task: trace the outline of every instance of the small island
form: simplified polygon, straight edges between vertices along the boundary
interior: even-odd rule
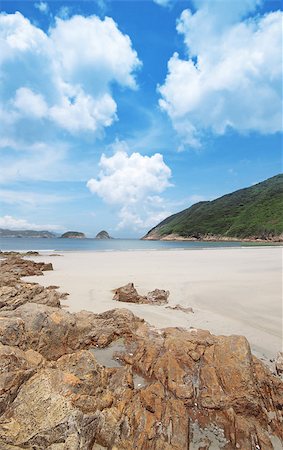
[[[85,239],[86,237],[84,233],[75,231],[69,231],[64,233],[61,236],[61,238],[80,239]]]
[[[104,240],[109,239],[113,239],[108,233],[107,231],[103,230],[101,231],[96,235],[95,239]]]

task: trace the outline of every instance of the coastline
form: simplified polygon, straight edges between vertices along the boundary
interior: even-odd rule
[[[193,237],[186,237],[175,234],[171,234],[161,237],[157,234],[152,233],[152,235],[147,235],[141,238],[141,240],[148,241],[170,241],[175,242],[173,241],[196,242],[245,242],[265,244],[270,245],[275,244],[279,245],[283,243],[283,235],[275,236],[271,238],[263,239],[255,237],[240,238],[234,237],[223,236],[209,235],[202,236],[201,238]]]
[[[181,250],[107,251],[101,252],[93,251],[60,252],[64,257],[40,256],[39,259],[53,264],[55,270],[44,275],[39,282],[43,285],[59,285],[60,289],[70,293],[64,304],[70,312],[77,312],[83,309],[99,313],[115,308],[128,308],[136,315],[143,318],[156,327],[161,328],[172,326],[207,329],[215,334],[222,335],[240,334],[247,337],[255,354],[267,362],[275,357],[281,346],[281,319],[282,315],[281,294],[281,283],[282,247],[256,247],[226,248],[224,253],[220,248],[196,250],[190,249],[189,253]],[[187,314],[181,311],[172,311],[165,306],[137,305],[112,301],[112,290],[129,282],[133,282],[141,294],[156,288],[170,290],[169,306],[180,304],[185,307],[193,307],[194,313]],[[30,277],[26,280],[38,282],[38,277]]]

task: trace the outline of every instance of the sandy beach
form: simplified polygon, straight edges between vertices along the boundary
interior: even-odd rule
[[[257,247],[250,248],[156,251],[94,252],[65,252],[59,256],[45,255],[37,258],[43,261],[53,263],[54,272],[45,272],[44,277],[29,277],[26,281],[35,281],[45,286],[56,285],[70,294],[64,302],[72,313],[83,309],[99,313],[114,308],[127,308],[153,325],[159,328],[175,326],[188,328],[192,327],[206,329],[215,334],[240,334],[247,337],[255,354],[263,359],[272,359],[282,347],[282,247]],[[117,302],[112,300],[113,295],[112,290],[129,282],[133,282],[140,294],[144,294],[156,288],[170,290],[169,305],[178,305],[193,307],[194,313],[186,313],[169,309],[164,306],[138,305]]]

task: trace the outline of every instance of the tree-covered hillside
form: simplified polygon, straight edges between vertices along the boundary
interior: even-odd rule
[[[229,194],[212,201],[200,202],[180,212],[169,217],[148,232],[144,239],[160,239],[173,234],[181,237],[202,239],[203,237],[210,236],[244,238],[268,238],[278,236],[283,233],[283,173],[248,188],[242,189]]]

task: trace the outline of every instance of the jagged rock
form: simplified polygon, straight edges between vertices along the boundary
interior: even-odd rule
[[[31,260],[26,260],[14,255],[8,254],[6,259],[0,262],[1,271],[0,276],[0,310],[13,310],[22,305],[28,302],[33,303],[44,304],[56,307],[60,307],[60,299],[64,298],[69,294],[57,292],[53,286],[45,288],[35,283],[26,283],[21,280],[22,276],[42,275],[45,270],[53,270],[52,264],[50,263],[35,262]]]
[[[277,374],[279,375],[283,375],[283,352],[278,352],[275,362],[275,366]]]
[[[128,284],[119,288],[114,291],[114,295],[113,300],[132,303],[145,304],[150,304],[160,305],[168,302],[168,298],[171,292],[168,291],[156,289],[154,291],[148,292],[147,296],[142,296],[138,294],[137,290],[135,288],[133,283],[128,283]]]
[[[179,310],[186,313],[194,313],[193,308],[191,307],[185,307],[179,304],[178,304],[174,306],[167,306],[166,309]]]
[[[148,292],[148,293],[146,296],[147,301],[146,303],[156,304],[160,305],[163,304],[168,303],[168,298],[170,294],[170,292],[168,291],[157,289],[153,290],[155,291]]]
[[[76,314],[72,314],[59,308],[33,303],[27,303],[12,311],[0,311],[0,424],[0,450],[54,450],[93,449],[182,450],[189,448],[208,449],[255,449],[273,450],[282,448],[282,437],[283,384],[279,377],[275,376],[256,358],[252,356],[247,340],[240,336],[214,336],[207,331],[172,328],[156,330],[124,308],[99,314],[84,311]],[[98,362],[96,350],[114,342],[123,337],[124,348],[119,354],[120,367],[106,367]]]
[[[135,288],[133,283],[128,283],[128,284],[115,290],[114,293],[113,300],[125,302],[134,303],[141,303],[141,301],[139,301],[143,298],[140,296]]]
[[[8,257],[3,261],[1,263],[1,275],[5,273],[13,274],[19,277],[37,275],[42,275],[44,271],[53,270],[52,263],[35,262],[29,259],[22,259],[20,256],[14,255]]]
[[[14,311],[3,311],[0,317],[7,321],[7,326],[11,320],[13,324],[14,335],[20,335],[23,326],[25,339],[19,338],[19,347],[24,350],[31,348],[40,352],[46,359],[55,360],[67,353],[70,353],[78,349],[98,346],[103,348],[119,337],[132,335],[133,332],[144,325],[144,321],[125,309],[112,310],[101,314],[96,314],[84,311],[74,314],[69,313],[68,311],[39,304],[27,303],[19,307]]]

